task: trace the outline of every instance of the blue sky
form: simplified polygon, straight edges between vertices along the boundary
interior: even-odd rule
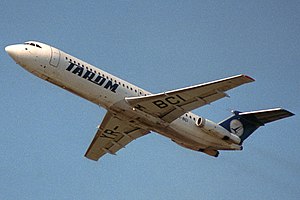
[[[300,92],[299,68],[300,58],[300,1],[114,1],[56,1],[1,1],[0,6],[1,16],[0,45],[2,49],[0,75],[1,86],[0,113],[2,127],[0,133],[0,199],[183,199],[299,199],[300,169],[300,138],[299,134]],[[243,152],[221,152],[220,157],[216,159],[203,154],[185,149],[155,133],[148,135],[133,142],[115,156],[107,155],[98,162],[90,161],[83,156],[95,133],[97,126],[101,121],[106,111],[89,102],[33,76],[14,63],[4,50],[8,44],[22,43],[29,40],[35,40],[50,44],[115,75],[154,93],[174,89],[243,73],[255,78],[256,82],[240,87],[229,92],[231,99],[223,99],[208,106],[197,109],[195,113],[218,122],[230,115],[230,109],[246,111],[276,107],[283,107],[295,113],[294,117],[273,123],[261,128],[245,142]]]

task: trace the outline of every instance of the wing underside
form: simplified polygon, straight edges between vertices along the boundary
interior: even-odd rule
[[[135,108],[159,118],[160,118],[166,122],[171,122],[187,112],[215,101],[226,96],[228,96],[225,92],[240,85],[254,81],[251,77],[244,75],[240,75],[202,84],[180,89],[152,95],[139,97],[131,97],[125,98],[128,104]]]
[[[140,137],[149,133],[149,131],[137,127],[131,126],[129,122],[121,120],[116,116],[114,116],[108,112],[105,117],[103,121],[99,127],[97,132],[85,155],[89,159],[97,161],[101,157],[107,153],[112,154],[116,154],[117,151],[125,147],[129,143],[134,140]]]

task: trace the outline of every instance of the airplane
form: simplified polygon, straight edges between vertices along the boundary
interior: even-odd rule
[[[5,50],[14,61],[26,70],[38,77],[62,88],[108,110],[84,156],[96,161],[107,153],[114,155],[132,141],[151,132],[156,132],[170,139],[182,147],[201,152],[217,158],[220,150],[242,150],[244,141],[258,128],[268,123],[294,115],[293,113],[281,108],[245,112],[233,111],[233,115],[219,123],[214,122],[192,113],[192,110],[211,103],[224,97],[228,97],[227,91],[234,88],[255,81],[251,77],[243,74],[192,86],[154,94],[123,80],[54,47],[37,41],[29,41],[22,44],[8,45]]]

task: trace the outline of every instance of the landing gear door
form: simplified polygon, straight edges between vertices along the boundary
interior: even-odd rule
[[[60,58],[60,51],[57,49],[53,47],[51,47],[51,52],[50,65],[55,66],[53,67],[58,67],[59,62]]]

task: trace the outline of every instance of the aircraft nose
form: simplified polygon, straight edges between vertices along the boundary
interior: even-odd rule
[[[20,47],[17,45],[8,45],[10,46],[6,46],[5,49],[5,50],[9,55],[14,60],[18,63],[19,62],[18,59],[19,61]]]
[[[5,49],[5,50],[10,56],[11,57],[15,60],[16,60],[18,56],[16,55],[18,54],[17,49],[15,45],[8,45],[10,46],[6,46]]]

